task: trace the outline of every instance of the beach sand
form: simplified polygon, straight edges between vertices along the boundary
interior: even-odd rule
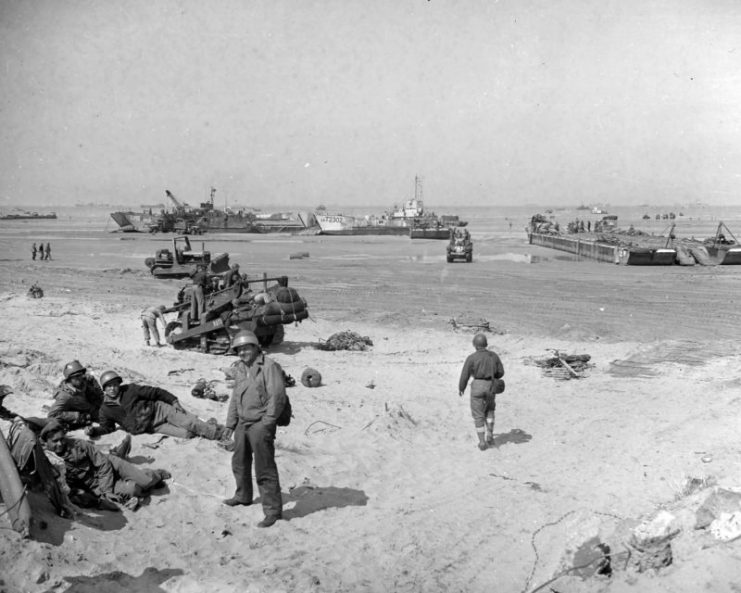
[[[741,540],[725,543],[695,527],[695,512],[714,487],[741,488],[738,298],[741,268],[630,268],[582,260],[528,245],[522,232],[475,238],[474,263],[445,264],[445,242],[313,237],[254,240],[206,238],[216,251],[226,249],[251,274],[284,275],[308,302],[312,318],[286,328],[285,343],[268,351],[298,383],[288,390],[295,411],[291,426],[278,429],[277,454],[286,518],[267,530],[255,528],[262,515],[261,506],[229,508],[220,502],[234,493],[229,454],[210,441],[134,436],[131,460],[143,466],[167,468],[174,477],[136,512],[87,512],[75,521],[60,519],[38,503],[31,540],[22,540],[0,520],[0,591],[98,592],[463,591],[527,592],[575,565],[597,541],[609,544],[614,554],[612,578],[567,573],[543,591],[737,591]],[[171,304],[182,281],[156,281],[143,266],[143,256],[152,254],[152,238],[109,236],[94,245],[68,240],[55,245],[53,262],[31,262],[24,242],[6,242],[0,284],[4,320],[0,348],[0,382],[14,387],[4,404],[20,415],[40,415],[67,361],[78,359],[97,376],[113,367],[127,380],[167,388],[200,417],[225,420],[226,404],[192,398],[189,390],[200,377],[213,380],[217,393],[228,394],[223,371],[235,358],[145,347],[137,314],[148,304]],[[450,320],[490,323],[489,343],[505,363],[507,391],[497,397],[496,448],[478,451],[467,394],[459,398],[457,384],[462,362],[471,351],[472,329],[451,325]],[[625,551],[632,529],[663,511],[671,512],[673,564],[656,572],[632,570]],[[580,379],[558,380],[531,362],[551,355],[550,348],[569,354],[590,354],[593,365]],[[344,329],[372,339],[369,351],[322,351],[315,345]],[[311,389],[297,381],[308,366],[322,373],[322,386]],[[44,299],[30,299],[25,293],[34,281],[44,289]],[[121,431],[99,439],[104,448],[121,440]],[[290,260],[296,250],[310,253],[307,259]],[[702,483],[693,491],[685,486],[691,477]]]

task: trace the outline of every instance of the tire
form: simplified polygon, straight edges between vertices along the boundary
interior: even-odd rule
[[[448,255],[447,258],[447,263],[451,263],[455,260],[454,259],[452,256]]]
[[[468,253],[466,256],[466,260],[464,260],[468,263],[471,263],[472,261],[472,253]]]

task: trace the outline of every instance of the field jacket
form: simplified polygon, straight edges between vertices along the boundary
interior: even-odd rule
[[[492,351],[485,349],[477,349],[477,351],[468,356],[463,366],[459,381],[459,392],[465,391],[469,378],[490,382],[494,379],[499,379],[504,376],[504,367],[498,355]]]
[[[100,427],[96,430],[96,434],[107,434],[116,430],[116,424],[122,425],[123,429],[131,434],[138,434],[151,432],[155,409],[155,402],[160,401],[171,404],[177,401],[176,396],[163,389],[151,386],[132,384],[120,385],[119,397],[116,404],[106,399],[100,409]]]
[[[115,477],[114,469],[107,456],[100,452],[93,443],[76,439],[67,438],[68,444],[67,450],[63,456],[65,467],[67,484],[72,488],[80,489],[92,492],[98,496],[113,492]]]
[[[81,416],[88,413],[95,422],[99,420],[99,409],[103,401],[103,392],[95,378],[86,374],[83,390],[78,390],[68,382],[62,382],[54,394],[54,403],[47,415],[64,423],[70,427],[74,427],[81,423]]]
[[[236,427],[238,423],[248,426],[261,421],[269,427],[274,428],[278,417],[282,411],[286,401],[286,394],[283,370],[278,363],[261,353],[250,367],[241,361],[235,362],[232,368],[235,383],[229,405],[226,423],[226,427],[232,430]]]

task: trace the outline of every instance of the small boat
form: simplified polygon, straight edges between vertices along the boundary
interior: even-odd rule
[[[706,240],[705,247],[710,257],[714,259],[718,265],[741,265],[741,247],[733,234],[723,222],[720,222],[717,228],[716,233],[714,238]],[[728,238],[723,231],[724,229],[731,238]]]
[[[451,228],[437,222],[433,224],[414,224],[410,229],[410,239],[426,239],[449,240],[451,235]]]

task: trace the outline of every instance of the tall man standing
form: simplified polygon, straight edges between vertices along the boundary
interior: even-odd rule
[[[280,365],[262,353],[256,335],[249,331],[243,331],[236,335],[231,347],[238,352],[239,360],[233,366],[235,383],[229,405],[226,428],[233,430],[234,446],[232,469],[237,484],[234,496],[223,501],[227,506],[252,505],[253,498],[252,471],[252,460],[254,455],[255,476],[262,502],[265,518],[258,523],[258,527],[269,527],[282,517],[282,499],[274,446],[277,419],[286,403],[284,375]]]
[[[477,333],[473,339],[473,345],[476,351],[467,357],[462,370],[459,381],[459,396],[462,396],[468,383],[469,378],[473,378],[470,394],[470,404],[476,432],[479,440],[478,446],[481,451],[486,450],[488,446],[494,444],[493,431],[495,415],[495,395],[500,378],[504,376],[504,370],[501,360],[497,354],[487,349],[487,337],[482,333]]]

